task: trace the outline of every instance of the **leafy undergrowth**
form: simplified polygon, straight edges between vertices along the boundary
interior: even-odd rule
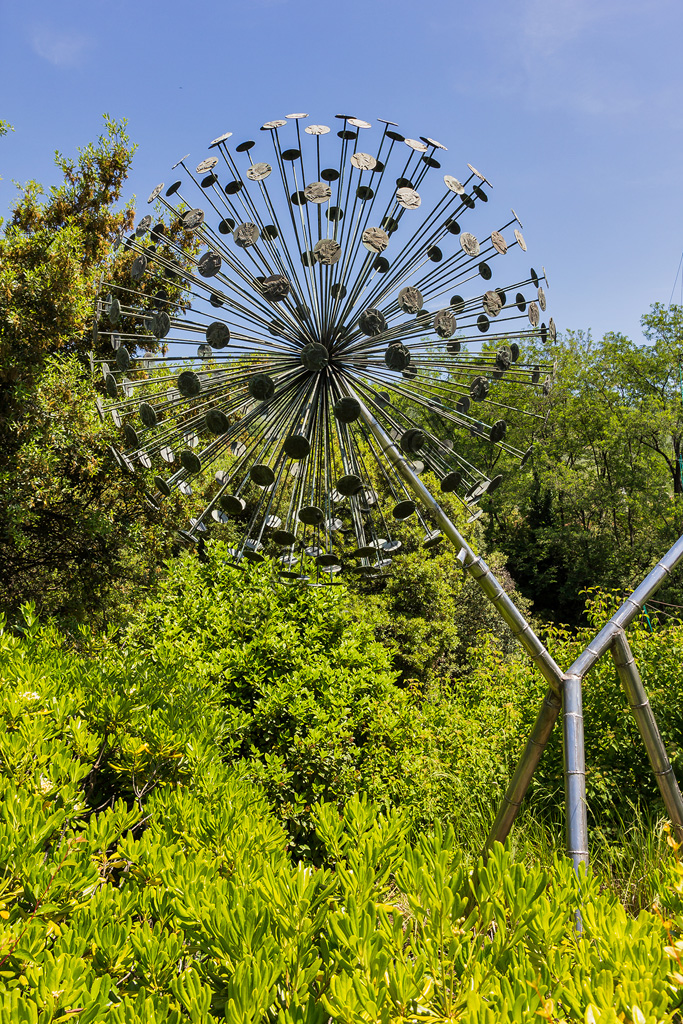
[[[225,1019],[236,1024],[423,1021],[504,1022],[510,1021],[653,1022],[675,1020],[683,995],[683,923],[677,874],[661,878],[662,906],[633,915],[591,874],[577,878],[565,859],[550,855],[545,866],[515,860],[510,850],[497,847],[487,865],[473,865],[452,829],[436,827],[416,837],[409,810],[382,810],[362,796],[313,803],[309,812],[317,863],[295,847],[244,759],[225,757],[241,719],[225,703],[222,680],[197,679],[172,658],[153,658],[84,636],[80,655],[65,645],[53,627],[42,627],[27,614],[24,636],[0,636],[0,680],[3,696],[0,741],[0,1021],[37,1022],[207,1022]],[[582,913],[583,934],[575,930],[575,911]]]

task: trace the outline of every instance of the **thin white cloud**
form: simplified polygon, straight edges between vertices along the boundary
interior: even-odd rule
[[[45,24],[33,28],[30,38],[32,48],[36,54],[58,68],[67,69],[80,66],[86,53],[91,45],[91,38],[85,34],[75,31],[56,29],[49,25]]]

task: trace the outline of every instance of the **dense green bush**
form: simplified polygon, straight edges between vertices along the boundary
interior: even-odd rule
[[[411,843],[406,814],[380,810],[354,795],[341,813],[336,802],[315,804],[312,815],[322,866],[293,860],[282,828],[271,812],[259,786],[217,754],[223,739],[220,687],[198,687],[168,659],[147,665],[110,650],[111,641],[78,657],[29,617],[23,638],[1,635],[0,683],[3,691],[0,761],[0,1021],[39,1024],[76,1019],[117,1024],[226,1020],[235,1024],[400,1021],[522,1022],[537,1019],[604,1022],[672,1020],[683,991],[676,944],[681,933],[674,890],[671,922],[644,910],[635,920],[590,876],[577,878],[567,861],[526,868],[498,846],[489,862],[473,875],[452,831],[439,828]],[[574,910],[581,909],[585,931],[579,937],[574,930]]]
[[[221,693],[220,704],[230,725],[221,744],[221,753],[262,786],[300,852],[309,854],[310,808],[317,799],[343,801],[361,791],[382,805],[393,803],[409,804],[420,821],[429,821],[443,814],[453,795],[443,783],[456,757],[456,744],[442,706],[424,701],[418,691],[397,687],[388,650],[375,640],[371,622],[352,617],[343,588],[291,588],[278,582],[273,565],[243,571],[230,565],[222,544],[209,544],[204,561],[187,556],[170,564],[155,599],[149,601],[125,632],[126,649],[162,674],[183,672]]]

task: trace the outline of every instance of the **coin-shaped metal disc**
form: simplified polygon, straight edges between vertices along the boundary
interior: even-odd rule
[[[331,129],[327,126],[323,125],[307,125],[304,130],[307,134],[312,135],[323,135],[329,133]]]
[[[384,356],[384,360],[387,368],[393,371],[398,372],[404,371],[409,365],[411,357],[410,351],[401,341],[388,346]]]
[[[275,475],[271,467],[264,464],[255,464],[250,469],[250,477],[254,483],[262,487],[269,487],[274,483]]]
[[[274,274],[260,282],[260,290],[268,301],[275,302],[284,300],[290,292],[290,282],[283,274]]]
[[[230,342],[230,331],[227,325],[219,321],[215,321],[208,326],[205,333],[207,341],[214,349],[222,349]]]
[[[314,245],[313,253],[316,260],[323,265],[328,266],[335,264],[341,258],[341,247],[339,243],[332,239],[322,239]]]
[[[370,227],[363,231],[362,238],[362,243],[368,251],[380,254],[386,249],[389,243],[389,237],[387,233],[381,229],[376,227]]]
[[[502,234],[498,231],[493,231],[491,234],[491,242],[498,253],[504,255],[507,253],[508,249],[507,243]]]
[[[201,470],[202,466],[200,458],[192,450],[183,450],[180,455],[180,460],[183,467],[188,473],[193,475],[199,473]]]
[[[250,222],[246,222],[239,225],[234,229],[233,236],[235,244],[241,248],[247,248],[255,244],[259,238],[259,231],[258,226]]]
[[[157,199],[164,187],[164,183],[162,182],[156,186],[150,194],[147,200],[148,205],[152,203]]]
[[[497,316],[504,305],[498,292],[490,290],[484,294],[482,302],[485,312],[490,316]]]
[[[222,263],[221,257],[216,252],[208,251],[200,258],[197,267],[198,271],[201,276],[208,278],[216,275],[220,270]]]
[[[182,226],[187,230],[193,229],[201,225],[204,220],[204,211],[198,208],[196,208],[186,212],[182,217]]]
[[[396,195],[396,200],[399,205],[405,209],[410,210],[417,209],[421,203],[421,197],[414,189],[406,187],[397,188]]]
[[[318,204],[328,201],[331,197],[331,188],[324,181],[317,181],[311,183],[305,187],[304,192],[306,199],[310,202]]]
[[[422,294],[418,288],[414,286],[407,286],[400,291],[398,297],[398,305],[404,312],[414,315],[422,309],[424,304],[424,300]]]
[[[489,382],[484,377],[478,376],[472,380],[470,387],[470,397],[475,401],[483,401],[489,393]]]
[[[297,514],[300,521],[307,525],[318,525],[324,522],[324,512],[318,506],[305,506],[300,508]]]
[[[515,237],[520,247],[523,251],[527,251],[526,243],[522,234],[519,229],[515,229],[514,232]]]
[[[306,369],[312,372],[319,372],[327,366],[329,362],[329,351],[324,345],[314,342],[305,345],[300,354],[301,362]]]
[[[205,159],[198,164],[195,171],[199,174],[203,174],[208,172],[212,170],[217,165],[218,161],[218,157],[210,157]]]
[[[480,249],[480,245],[476,237],[472,234],[468,232],[462,232],[459,238],[461,247],[466,254],[473,257],[479,255]]]
[[[387,325],[386,319],[381,311],[373,307],[370,307],[362,312],[358,320],[358,324],[362,332],[368,336],[374,336],[380,334],[386,329]]]
[[[178,390],[183,397],[196,397],[201,392],[201,382],[197,374],[192,371],[188,370],[182,372],[177,379],[177,384]]]
[[[272,171],[271,165],[265,162],[260,162],[254,164],[247,169],[246,174],[247,178],[254,182],[262,181],[270,175]]]
[[[260,373],[256,373],[249,379],[248,390],[252,397],[258,401],[268,401],[275,394],[275,385],[273,380],[268,374]]]
[[[310,454],[311,446],[309,441],[304,435],[298,434],[293,434],[284,440],[283,450],[288,457],[297,460],[304,459]]]
[[[465,189],[462,183],[456,178],[450,175],[445,175],[443,179],[448,189],[456,194],[461,195],[465,193]]]
[[[376,165],[376,158],[370,154],[362,152],[355,152],[350,158],[351,164],[356,168],[362,171],[369,170],[373,170]]]
[[[452,313],[447,310],[441,310],[435,315],[433,323],[434,329],[438,336],[445,340],[449,338],[454,334],[456,327],[456,320]]]
[[[396,519],[401,520],[409,518],[416,510],[416,504],[411,500],[402,500],[395,505],[392,510],[392,514]]]
[[[218,435],[224,434],[229,430],[230,422],[227,416],[219,410],[215,409],[211,409],[206,413],[205,422],[208,429],[211,433]]]
[[[334,404],[333,410],[336,418],[344,423],[350,423],[355,421],[359,418],[361,410],[360,404],[354,397],[343,397]]]

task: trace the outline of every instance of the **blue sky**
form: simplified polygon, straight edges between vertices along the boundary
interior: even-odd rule
[[[157,181],[170,180],[169,166],[188,151],[200,161],[211,138],[228,130],[251,138],[262,122],[301,109],[325,124],[339,111],[365,119],[392,118],[408,136],[434,136],[449,147],[444,169],[460,177],[469,160],[493,181],[497,204],[518,211],[533,262],[548,269],[550,310],[560,328],[617,330],[641,342],[639,319],[653,301],[669,301],[683,245],[683,110],[682,73],[683,6],[676,0],[496,0],[408,3],[403,0],[245,0],[234,2],[159,0],[62,0],[56,3],[4,0],[0,13],[0,117],[12,122],[17,132],[0,140],[0,215],[5,214],[14,196],[13,179],[54,183],[53,150],[70,154],[99,134],[102,113],[128,118],[130,134],[139,145],[127,192],[144,200]]]

